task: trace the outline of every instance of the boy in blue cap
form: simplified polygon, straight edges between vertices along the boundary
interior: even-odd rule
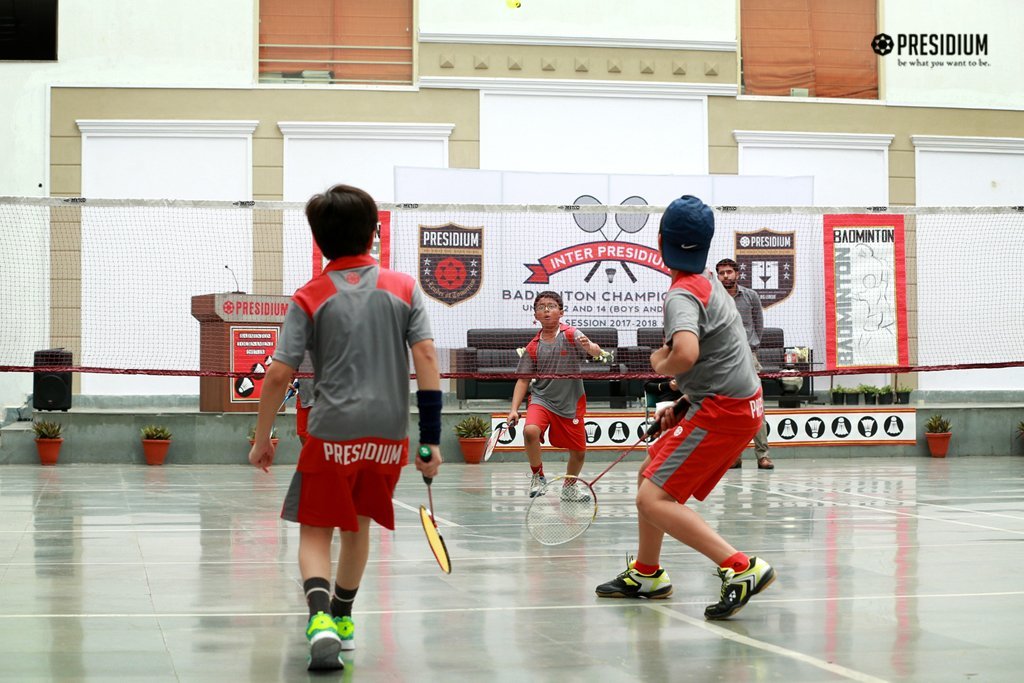
[[[651,354],[651,366],[658,375],[671,376],[692,406],[680,420],[667,408],[655,415],[663,431],[641,468],[642,477],[637,495],[639,545],[636,558],[618,577],[595,588],[598,597],[666,599],[673,591],[669,576],[659,563],[663,538],[666,533],[716,562],[722,586],[719,602],[705,608],[705,619],[726,619],[742,609],[753,596],[766,588],[776,577],[771,565],[759,558],[746,556],[728,543],[685,503],[691,496],[703,501],[757,432],[763,421],[763,404],[760,383],[755,372],[743,324],[732,299],[713,273],[706,270],[707,256],[714,233],[713,210],[696,197],[687,195],[673,201],[662,216],[659,232],[659,246],[672,280],[664,305],[665,344]]]

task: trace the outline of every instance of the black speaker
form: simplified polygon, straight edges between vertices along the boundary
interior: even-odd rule
[[[72,407],[72,372],[52,372],[46,371],[34,373],[33,386],[33,406],[34,410],[66,411]],[[72,353],[63,349],[48,349],[34,352],[34,367],[72,366]]]

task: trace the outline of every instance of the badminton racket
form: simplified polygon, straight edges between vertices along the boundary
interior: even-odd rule
[[[278,410],[278,411],[282,410],[290,399],[297,395],[298,390],[298,386],[299,380],[295,379],[289,386]]]
[[[503,422],[499,424],[498,428],[494,429],[487,442],[484,454],[484,461],[488,461],[494,453],[495,448],[508,431],[506,423]]]
[[[531,501],[526,517],[526,525],[531,536],[544,545],[558,545],[566,543],[582,535],[591,525],[596,517],[598,509],[598,498],[594,485],[618,463],[660,431],[660,422],[654,422],[639,440],[626,450],[593,479],[588,482],[576,476],[568,475],[555,477],[548,481]],[[688,400],[682,398],[672,407],[676,416],[683,414],[690,405]]]
[[[619,228],[619,232],[615,238],[615,242],[625,232],[633,235],[643,229],[649,219],[649,214],[633,214],[617,213],[615,216],[615,223]],[[624,206],[646,206],[647,202],[644,198],[635,195],[626,198],[620,204]],[[637,279],[630,269],[625,261],[620,261],[621,266],[633,283],[637,283]]]
[[[429,545],[442,571],[446,574],[451,574],[451,561],[444,541],[439,532],[437,524],[434,518],[431,486],[433,478],[422,475],[427,488],[429,508],[420,505],[420,519]],[[425,462],[429,462],[432,456],[428,447],[420,446],[419,457]]]
[[[586,233],[593,233],[600,232],[602,236],[607,240],[607,235],[602,231],[607,221],[607,213],[602,214],[592,213],[585,214],[581,213],[574,213],[573,218],[578,227]],[[592,206],[602,204],[599,200],[591,195],[580,195],[573,203],[574,205],[585,206]],[[585,278],[585,282],[589,282],[600,266],[602,261],[595,262],[591,270]]]

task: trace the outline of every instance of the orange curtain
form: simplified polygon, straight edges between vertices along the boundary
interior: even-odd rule
[[[857,98],[878,98],[876,58],[870,47],[876,24],[876,0],[741,0],[741,60],[745,94],[790,96],[790,88],[806,88],[810,96]]]
[[[365,82],[412,83],[412,0],[260,0],[260,73],[274,72],[297,73],[305,70],[330,71],[334,82]],[[289,47],[269,47],[282,44]]]

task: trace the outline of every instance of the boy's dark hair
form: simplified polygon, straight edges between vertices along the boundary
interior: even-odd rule
[[[306,204],[305,211],[315,242],[325,257],[332,260],[339,257],[360,255],[366,252],[378,223],[378,210],[374,199],[365,191],[355,187],[339,184],[322,193],[312,196]]]
[[[548,290],[536,294],[534,306],[535,308],[541,298],[548,298],[554,300],[560,309],[564,309],[563,298],[556,292]]]
[[[728,258],[726,258],[719,261],[716,265],[716,273],[721,267],[726,266],[730,267],[734,270],[738,270],[738,266],[737,262]]]

